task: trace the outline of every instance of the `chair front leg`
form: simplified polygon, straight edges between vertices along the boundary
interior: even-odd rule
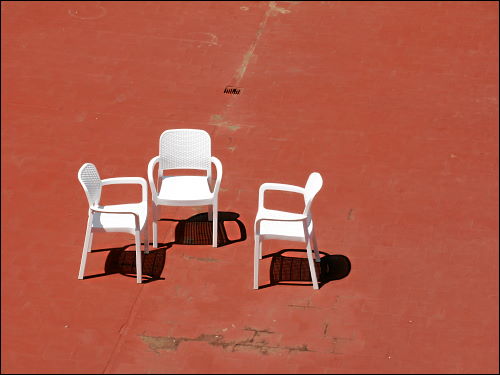
[[[262,255],[263,241],[259,241],[259,259],[262,259]]]
[[[136,267],[137,283],[142,283],[142,263],[141,244],[140,231],[136,229],[135,233],[135,237],[136,255]]]
[[[90,234],[89,241],[90,246],[89,244],[88,249],[89,254],[91,251],[91,245],[93,241],[93,233],[91,230]]]
[[[91,250],[92,237],[92,232],[91,223],[92,217],[93,216],[89,215],[86,231],[81,261],[79,272],[78,279],[83,279],[84,275],[85,265],[86,265],[87,255]]]
[[[260,256],[261,242],[260,237],[259,235],[255,235],[254,240],[255,244],[254,245],[254,283],[253,288],[257,290],[259,287],[259,280],[258,282],[259,274],[259,262]]]
[[[157,211],[158,209],[155,203],[153,201],[152,208],[152,222],[153,242],[153,247],[157,248],[158,246],[158,237],[157,230],[158,232],[157,225],[158,215]]]
[[[212,245],[215,249],[217,247],[218,243],[218,212],[217,203],[216,200],[213,204],[212,209],[213,210],[212,215],[212,227],[213,225],[212,232],[213,241]]]

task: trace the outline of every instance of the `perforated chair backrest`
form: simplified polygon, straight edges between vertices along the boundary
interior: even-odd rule
[[[78,178],[85,192],[90,206],[98,205],[100,200],[102,188],[102,184],[101,179],[97,170],[94,164],[90,163],[85,163],[79,170],[78,174]]]
[[[170,129],[163,132],[160,137],[159,146],[159,170],[172,169],[194,169],[209,170],[211,167],[211,140],[210,136],[206,131],[198,129]]]
[[[309,216],[310,211],[312,202],[316,195],[320,190],[322,188],[323,182],[322,176],[317,172],[312,172],[309,176],[305,186],[305,192],[304,196],[305,202],[305,207],[304,214]]]

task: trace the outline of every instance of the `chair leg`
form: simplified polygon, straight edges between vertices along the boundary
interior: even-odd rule
[[[92,239],[91,222],[91,218],[89,217],[88,223],[87,225],[84,243],[82,254],[81,262],[79,272],[78,279],[83,279],[84,275],[84,273],[87,257],[88,252],[90,252],[91,248]]]
[[[146,224],[143,229],[144,235],[144,250],[146,254],[149,254],[149,245],[148,232],[148,228]]]
[[[263,242],[261,241],[259,241],[259,259],[262,259],[262,252]]]
[[[321,260],[318,248],[316,236],[314,231],[313,230],[311,237],[312,237],[313,247],[315,255],[315,258],[316,262],[320,262]]]
[[[158,233],[157,222],[158,218],[157,207],[153,202],[152,209],[152,222],[153,242],[153,247],[157,248],[158,246]]]
[[[136,256],[136,267],[137,283],[142,283],[142,261],[141,244],[140,231],[136,230],[135,232],[135,236]]]
[[[213,244],[211,245],[215,248],[217,247],[218,241],[217,243],[218,237],[217,239],[218,229],[218,217],[217,204],[218,203],[214,202],[212,210],[213,210],[212,215],[212,221],[213,229],[212,227],[213,232],[212,234],[213,240]]]
[[[311,243],[311,239],[307,238],[307,254],[310,271],[313,285],[313,289],[319,289],[315,267],[312,252]]]
[[[259,288],[259,284],[258,280],[259,276],[259,261],[260,255],[261,243],[260,236],[256,235],[255,234],[254,257],[254,283],[253,287],[254,289],[258,289]]]
[[[93,238],[93,234],[91,230],[90,235],[89,243],[92,244]],[[88,246],[88,251],[90,254],[91,250],[91,246],[92,245]]]
[[[213,207],[212,205],[208,205],[207,209],[208,213],[208,221],[213,221]]]

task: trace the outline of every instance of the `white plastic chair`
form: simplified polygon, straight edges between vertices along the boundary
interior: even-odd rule
[[[305,188],[292,185],[276,183],[265,183],[260,186],[259,193],[259,204],[255,222],[254,274],[254,289],[258,289],[259,261],[262,257],[262,241],[265,239],[276,239],[305,242],[307,250],[307,256],[314,289],[319,289],[317,277],[313,259],[312,250],[314,250],[316,262],[321,262],[314,230],[311,206],[314,198],[322,186],[323,182],[321,174],[314,172],[309,175]],[[267,209],[264,205],[264,194],[266,190],[276,190],[299,193],[304,196],[305,207],[303,213],[294,213],[283,211]]]
[[[208,219],[213,222],[212,246],[217,248],[218,202],[218,194],[222,176],[222,165],[218,158],[211,155],[211,137],[206,131],[197,129],[171,129],[163,132],[160,137],[159,144],[159,155],[151,159],[148,166],[148,177],[152,195],[152,210],[153,246],[158,247],[157,223],[159,219],[160,206],[197,206],[208,205]],[[185,175],[179,176],[164,176],[162,171],[174,169],[189,169],[206,171],[206,176]],[[153,168],[159,162],[157,177],[159,193],[153,176]],[[212,169],[211,163],[215,164],[216,172],[215,184],[213,184],[211,173]]]
[[[141,242],[141,235],[144,235],[144,247],[145,253],[149,253],[147,229],[148,202],[147,201],[147,183],[145,179],[140,177],[126,177],[110,178],[102,180],[94,164],[90,163],[83,164],[78,173],[78,179],[83,187],[89,203],[88,220],[81,262],[78,279],[83,279],[87,256],[88,252],[91,252],[91,245],[94,232],[124,232],[129,233],[135,236],[136,258],[136,267],[137,283],[142,283]],[[140,203],[135,203],[112,205],[99,205],[101,195],[102,187],[111,184],[140,184],[142,188],[142,199]]]

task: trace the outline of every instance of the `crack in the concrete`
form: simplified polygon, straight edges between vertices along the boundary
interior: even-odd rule
[[[300,308],[306,309],[309,308],[318,308],[315,306],[311,305],[311,304],[310,300],[308,300],[306,305],[292,304],[288,304],[289,307]]]
[[[270,345],[265,339],[257,340],[260,334],[272,334],[276,333],[268,330],[262,330],[246,327],[244,330],[253,332],[253,335],[249,338],[241,340],[231,340],[225,341],[223,335],[201,334],[197,338],[166,336],[153,336],[141,335],[139,336],[150,349],[159,354],[161,350],[170,351],[176,351],[181,343],[193,341],[196,342],[205,342],[209,345],[222,348],[233,352],[243,350],[252,350],[257,351],[261,354],[265,355],[282,351],[295,352],[315,352],[308,348],[306,344],[298,346],[292,346]]]

